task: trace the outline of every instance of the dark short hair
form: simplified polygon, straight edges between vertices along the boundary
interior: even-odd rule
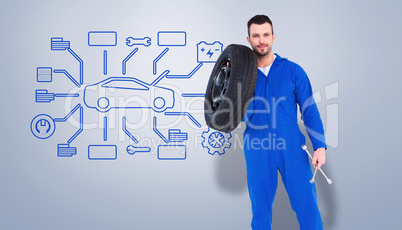
[[[264,15],[256,15],[250,19],[247,24],[248,30],[248,34],[250,37],[250,32],[249,30],[251,25],[254,24],[261,25],[265,23],[269,23],[271,26],[272,30],[272,34],[274,34],[273,29],[273,27],[272,22],[268,16]]]

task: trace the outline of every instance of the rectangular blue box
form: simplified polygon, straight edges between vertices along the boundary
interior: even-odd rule
[[[113,31],[90,31],[88,34],[88,45],[91,46],[116,46],[117,44],[117,33]]]
[[[115,160],[117,157],[117,146],[113,145],[89,145],[88,148],[88,158],[91,160]]]
[[[186,44],[186,32],[182,31],[159,31],[157,35],[158,41],[158,45],[161,46],[185,46]]]
[[[157,151],[158,159],[161,160],[182,160],[186,159],[186,146],[184,145],[162,145],[158,146],[158,153]]]

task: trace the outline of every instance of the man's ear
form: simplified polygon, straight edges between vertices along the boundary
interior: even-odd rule
[[[276,34],[272,34],[274,35],[272,36],[273,38],[273,42],[275,40],[276,36]]]
[[[251,44],[250,39],[248,35],[247,40],[251,46]]]

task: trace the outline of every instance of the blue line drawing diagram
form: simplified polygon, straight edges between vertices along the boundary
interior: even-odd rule
[[[56,69],[52,72],[57,73],[62,73],[66,75],[64,76],[67,76],[79,89],[81,86],[66,70],[62,69]]]
[[[104,50],[103,55],[103,68],[104,66],[103,71],[104,75],[107,75],[107,52],[108,51]]]
[[[118,109],[123,108],[127,109],[150,108],[156,112],[161,112],[174,107],[175,102],[174,91],[170,89],[158,86],[155,85],[169,73],[168,69],[150,84],[148,84],[138,79],[129,77],[111,77],[95,84],[86,86],[84,92],[84,102],[87,107],[95,109],[101,112],[106,112],[113,108]],[[122,105],[109,103],[111,99],[124,99],[127,101],[130,100],[130,104]],[[136,99],[131,101],[130,99]]]
[[[162,54],[159,54],[157,58],[154,59],[153,64],[153,74],[156,75],[157,73],[157,63],[169,50],[169,48],[165,48],[161,53]]]
[[[187,155],[186,150],[186,146],[184,145],[159,145],[158,148],[157,152],[157,156],[159,160],[185,160]]]
[[[166,143],[168,143],[169,142],[167,138],[161,133],[160,132],[157,128],[157,119],[154,115],[153,120],[153,131]]]
[[[185,97],[203,97],[201,98],[205,97],[205,93],[184,93],[180,96]]]
[[[125,75],[126,73],[126,64],[129,59],[138,51],[138,48],[136,48],[131,52],[130,53],[122,62],[122,74]]]
[[[57,153],[58,157],[72,157],[72,156],[77,154],[77,148],[75,147],[70,147],[70,145],[68,144],[58,144],[57,147]]]
[[[193,123],[198,127],[201,128],[201,124],[188,112],[165,112],[164,114],[168,116],[185,116],[189,117],[190,120],[194,122]]]
[[[187,40],[187,36],[185,31],[159,31],[157,35],[158,45],[159,46],[186,46]]]
[[[132,145],[128,145],[130,146],[127,146],[126,150],[128,154],[133,155],[138,152],[144,152],[144,153],[152,151],[151,150],[151,148],[149,147],[136,147]]]
[[[81,58],[70,48],[70,42],[68,41],[63,41],[63,38],[59,37],[54,37],[52,38],[51,39],[51,50],[57,51],[61,51],[68,50],[73,57],[79,62],[80,67],[80,79],[79,84],[82,85],[83,83],[83,62]]]
[[[56,97],[77,97],[80,95],[76,93],[75,94],[59,93],[47,93],[49,92],[45,89],[39,89],[35,91],[35,101],[38,103],[49,103],[54,100],[55,100]]]
[[[126,45],[130,47],[136,45],[142,45],[146,47],[150,46],[151,44],[151,38],[147,37],[142,38],[138,38],[128,37],[126,40]]]
[[[122,129],[127,136],[133,141],[136,143],[138,143],[138,140],[127,130],[126,125],[126,118],[127,117],[123,116],[122,121]]]
[[[230,132],[229,133],[225,133],[213,130],[209,129],[208,127],[208,131],[204,131],[202,134],[203,141],[202,144],[203,148],[204,148],[208,149],[208,153],[212,155],[216,153],[220,154],[218,155],[222,155],[225,153],[225,149],[229,149],[231,146],[231,142],[230,144],[229,140],[232,136]]]
[[[165,78],[176,79],[188,79],[192,77],[203,65],[203,63],[199,63],[188,75],[169,75]]]
[[[93,160],[113,160],[117,159],[117,146],[115,145],[89,145],[88,148],[88,159]]]
[[[170,129],[168,132],[169,138],[169,142],[182,142],[188,139],[188,133],[184,133],[179,129]]]
[[[34,136],[40,139],[46,139],[53,135],[53,134],[55,130],[55,121],[49,115],[45,114],[38,114],[31,122],[31,131]]]
[[[91,46],[116,46],[117,44],[117,33],[114,31],[92,31],[88,32],[88,45]]]
[[[197,62],[202,63],[215,63],[222,52],[223,44],[218,41],[216,41],[212,43],[207,43],[204,41],[202,41],[197,44]]]
[[[52,68],[50,67],[38,67],[37,70],[37,82],[52,82]]]
[[[124,44],[118,44],[132,50],[122,61],[122,76],[108,77],[108,65],[112,59],[108,60],[108,48],[117,46],[117,31],[88,31],[88,46],[95,47],[101,47],[102,59],[98,64],[105,79],[86,85],[83,93],[63,93],[47,87],[36,87],[35,92],[35,103],[41,103],[60,102],[64,100],[58,98],[82,98],[83,103],[77,105],[64,117],[54,118],[44,113],[35,116],[30,123],[31,132],[37,139],[49,139],[55,132],[57,122],[65,122],[73,116],[77,118],[79,113],[79,129],[64,143],[57,143],[57,157],[71,157],[77,154],[77,147],[71,146],[73,141],[83,132],[83,104],[88,108],[93,109],[100,113],[100,121],[103,125],[102,129],[103,139],[101,144],[88,143],[88,160],[117,160],[117,145],[108,145],[111,121],[110,116],[106,113],[112,109],[148,109],[165,116],[187,116],[198,128],[202,127],[200,122],[188,112],[171,112],[177,103],[173,87],[163,87],[158,85],[164,78],[171,79],[191,79],[206,63],[214,63],[222,52],[223,46],[220,41],[209,42],[202,40],[190,48],[197,48],[197,63],[191,64],[184,74],[172,74],[170,68],[163,69],[160,60],[168,57],[167,53],[187,46],[187,33],[183,31],[159,31],[156,38],[151,39],[151,36],[137,37],[127,37]],[[167,130],[157,129],[157,116],[153,115],[152,131],[165,142],[152,149],[157,151],[158,160],[184,160],[187,156],[186,142],[189,138],[187,133],[175,127]],[[71,43],[62,37],[51,37],[51,51],[68,51],[79,64],[79,76],[74,77],[64,68],[57,69],[44,65],[36,68],[36,81],[41,84],[54,81],[54,77],[63,74],[78,88],[82,87],[84,78],[83,68],[84,62],[71,48]],[[127,64],[138,51],[140,46],[148,47],[154,44],[163,49],[152,62],[153,80],[139,80],[142,78],[127,77]],[[209,154],[213,155],[217,153],[222,156],[231,146],[230,139],[232,134],[213,131],[209,129],[202,133],[203,141],[202,146],[207,149]],[[152,147],[140,146],[138,137],[134,131],[130,132],[127,128],[127,118],[123,115],[121,129],[129,138],[129,143],[125,150],[130,156],[139,153],[150,153]],[[190,92],[180,94],[182,98],[205,98],[205,93]]]

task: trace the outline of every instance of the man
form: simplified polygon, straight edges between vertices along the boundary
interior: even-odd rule
[[[314,230],[323,229],[321,218],[317,205],[315,185],[309,182],[313,175],[307,155],[301,147],[305,142],[305,138],[299,129],[297,121],[297,104],[299,105],[302,119],[314,148],[313,164],[318,170],[325,162],[325,151],[326,147],[323,127],[319,112],[313,98],[311,85],[305,72],[300,66],[272,52],[272,46],[275,39],[271,20],[266,15],[256,15],[248,21],[248,35],[247,39],[257,56],[258,60],[258,71],[257,82],[253,97],[243,121],[246,121],[247,127],[244,133],[244,149],[247,168],[247,176],[249,192],[252,205],[253,218],[251,223],[252,229],[272,229],[272,208],[277,186],[278,170],[281,174],[282,180],[286,189],[293,209],[296,213],[301,230]]]

